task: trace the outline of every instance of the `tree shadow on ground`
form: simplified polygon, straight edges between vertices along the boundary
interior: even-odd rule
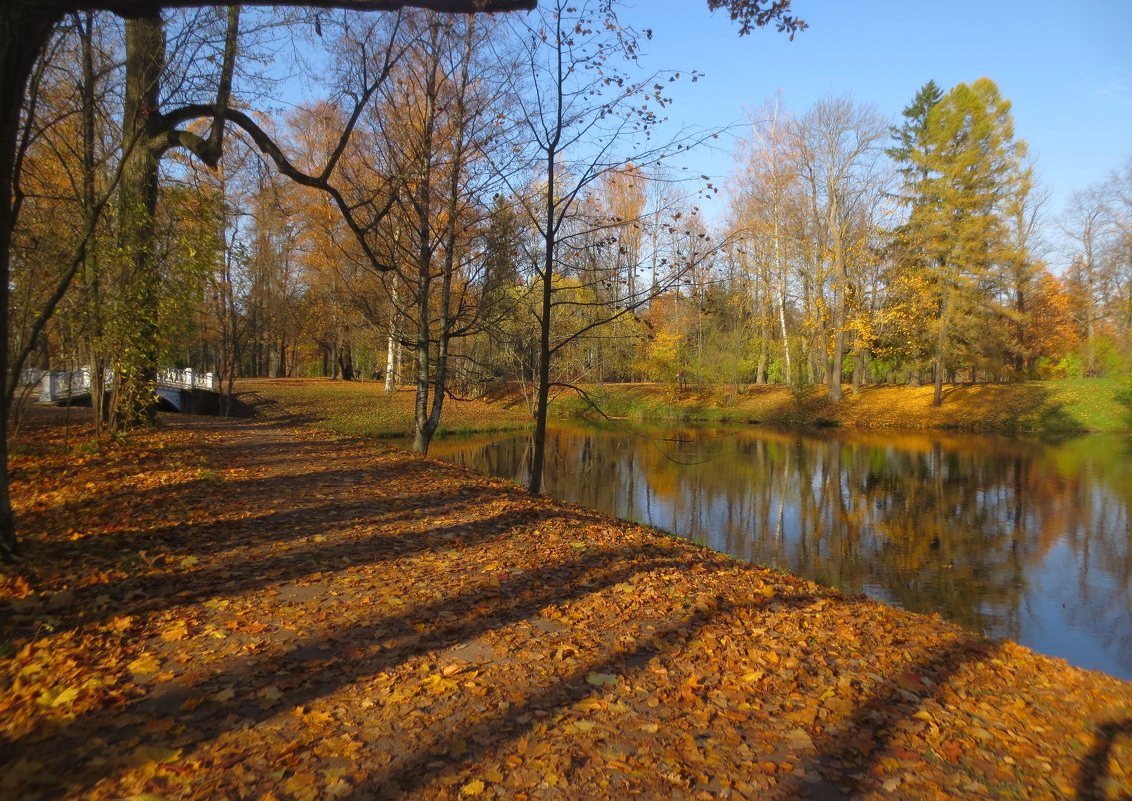
[[[533,731],[538,724],[588,698],[601,695],[603,690],[586,679],[594,675],[616,675],[619,681],[631,681],[650,661],[685,645],[713,622],[735,612],[738,607],[731,604],[722,604],[713,610],[696,610],[685,619],[668,621],[641,641],[600,654],[598,658],[584,662],[551,684],[528,696],[520,703],[509,706],[506,712],[435,733],[414,751],[399,757],[390,765],[343,797],[343,801],[362,801],[373,798],[395,799],[425,787],[441,778],[457,772],[463,763],[476,760]],[[457,751],[457,743],[462,747],[460,760],[440,760],[436,758]],[[802,605],[813,599],[796,598],[790,601],[790,605]]]
[[[158,567],[114,582],[68,589],[48,595],[31,610],[23,611],[29,625],[38,625],[34,614],[47,609],[60,618],[51,626],[56,633],[94,625],[124,615],[145,615],[241,594],[301,579],[313,573],[342,570],[407,558],[447,546],[471,547],[504,535],[515,526],[531,524],[553,516],[550,512],[540,517],[527,511],[507,512],[479,520],[474,527],[462,522],[447,526],[432,526],[415,537],[402,533],[392,536],[378,534],[347,539],[340,542],[312,541],[277,554],[232,563],[223,558],[224,543],[210,540],[211,548],[198,542],[176,557],[218,555],[216,563],[193,569]],[[349,526],[365,518],[359,512],[370,511],[371,503],[344,508],[336,504],[309,511],[322,515],[321,521],[301,523],[296,529],[285,526],[296,517],[293,513],[275,513],[251,520],[240,526],[226,525],[229,535],[253,526],[263,526],[276,535],[263,539],[268,544],[291,540],[307,540],[334,526]],[[426,498],[421,500],[435,501],[437,514],[457,513],[473,504],[462,499]],[[194,526],[182,526],[177,541],[189,544],[200,531]],[[416,516],[382,516],[379,525],[390,525]],[[155,540],[148,547],[173,545],[167,540]],[[170,588],[170,581],[177,582],[175,593]]]
[[[1106,723],[1098,727],[1095,744],[1082,762],[1077,789],[1077,801],[1132,801],[1132,795],[1128,794],[1115,798],[1105,790],[1106,781],[1111,775],[1109,767],[1110,758],[1119,740],[1124,739],[1128,741],[1126,748],[1132,750],[1132,718]]]
[[[1031,430],[1077,432],[1085,430],[1084,424],[1073,416],[1045,385],[1032,383],[1011,383],[1007,384],[952,384],[942,392],[943,403],[941,413],[950,417],[961,415],[955,422],[948,424],[948,428],[962,428],[972,424],[991,422],[1003,430]]]
[[[808,798],[818,801],[856,797],[875,790],[880,781],[868,770],[886,755],[890,741],[901,725],[910,720],[922,707],[924,701],[937,697],[946,684],[968,664],[990,660],[1000,648],[999,643],[970,636],[960,636],[944,648],[923,653],[919,658],[911,660],[902,672],[891,677],[844,721],[837,723],[818,746],[816,759],[806,768],[827,777],[836,777],[810,783],[795,780],[787,783],[777,798]],[[901,685],[902,679],[923,688],[912,694]]]
[[[595,551],[573,560],[530,571],[494,586],[489,584],[390,616],[370,615],[365,622],[335,627],[320,637],[306,638],[275,653],[235,657],[227,667],[194,681],[158,683],[145,695],[113,708],[96,710],[61,724],[43,725],[25,736],[4,744],[3,751],[14,761],[33,758],[44,766],[37,774],[43,784],[36,788],[44,799],[90,789],[97,782],[130,765],[131,753],[112,747],[98,752],[98,760],[76,760],[89,742],[161,742],[161,737],[147,736],[147,724],[154,719],[172,717],[182,748],[213,740],[233,728],[232,705],[220,693],[238,686],[242,695],[265,683],[286,687],[270,705],[243,704],[238,709],[244,723],[262,721],[287,708],[302,707],[356,681],[391,669],[425,653],[470,641],[492,630],[535,617],[548,606],[562,604],[626,581],[643,572],[684,566],[681,548],[646,547]],[[342,650],[360,643],[381,644],[354,659],[341,658]],[[328,656],[336,655],[331,670]]]

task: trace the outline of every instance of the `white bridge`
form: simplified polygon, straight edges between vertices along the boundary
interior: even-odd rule
[[[214,373],[195,371],[191,368],[160,368],[158,372],[156,392],[159,399],[164,401],[176,411],[194,411],[202,405],[193,399],[193,393],[217,393]],[[91,368],[85,367],[72,371],[59,371],[43,372],[36,370],[25,370],[22,383],[39,385],[39,403],[66,403],[87,398],[91,392]],[[108,388],[113,385],[114,376],[112,371],[106,370],[104,377],[104,386]]]

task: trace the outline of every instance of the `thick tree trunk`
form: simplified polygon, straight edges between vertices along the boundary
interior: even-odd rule
[[[936,408],[942,406],[942,392],[944,373],[944,367],[941,356],[937,355],[933,362],[933,379],[934,383],[933,404]]]
[[[354,370],[352,344],[351,338],[347,336],[343,340],[342,344],[339,350],[339,356],[342,381],[351,381],[355,379],[356,375]]]
[[[9,344],[10,250],[16,214],[13,183],[23,95],[36,58],[48,38],[56,15],[46,13],[36,2],[13,0],[0,9],[0,105],[3,129],[0,133],[0,374],[6,385],[11,371]],[[17,549],[17,539],[9,492],[8,444],[12,396],[3,391],[3,407],[0,411],[0,554],[14,554]]]
[[[827,378],[829,400],[836,403],[842,399],[842,376],[844,353],[844,343],[845,337],[843,331],[839,331],[834,337],[833,352],[831,356]]]
[[[158,298],[160,282],[153,252],[159,177],[159,153],[150,146],[161,125],[159,108],[160,82],[165,60],[164,28],[160,15],[126,20],[126,77],[123,132],[127,147],[120,185],[119,209],[120,245],[123,261],[120,301],[128,304],[121,310],[117,324],[125,331],[115,358],[115,427],[127,426],[145,419],[152,413],[158,356]]]
[[[858,347],[854,353],[854,365],[852,381],[852,394],[855,396],[859,394],[860,389],[866,378],[867,374],[867,356],[866,351],[862,348]]]

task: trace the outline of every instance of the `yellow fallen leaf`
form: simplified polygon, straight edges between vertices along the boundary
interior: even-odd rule
[[[619,678],[616,674],[612,674],[595,672],[591,672],[587,674],[585,681],[589,684],[596,687],[613,686],[617,685]]]
[[[137,768],[175,761],[181,754],[182,749],[159,745],[143,745],[136,748],[127,759],[126,765]]]
[[[160,669],[160,664],[155,656],[149,653],[144,653],[136,659],[130,662],[127,666],[128,670],[132,673],[140,675],[146,675],[155,673]]]
[[[161,633],[162,639],[173,642],[185,639],[188,635],[187,625],[183,622],[178,622],[165,629]]]
[[[461,790],[461,793],[466,796],[478,796],[484,791],[485,785],[482,780],[476,779],[464,785]]]
[[[79,692],[79,688],[75,687],[68,687],[58,694],[50,704],[52,708],[71,704],[77,699]]]

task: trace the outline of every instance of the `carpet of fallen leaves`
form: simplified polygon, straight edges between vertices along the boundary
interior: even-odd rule
[[[15,458],[14,496],[28,552],[21,564],[3,567],[0,603],[0,799],[287,799],[864,798],[1129,798],[1132,791],[1132,684],[1083,671],[1009,643],[984,640],[937,619],[915,615],[735,561],[651,530],[527,495],[520,488],[383,446],[263,423],[171,418],[164,429],[139,435],[127,446],[84,455],[63,452],[50,429],[39,433],[40,454]]]

